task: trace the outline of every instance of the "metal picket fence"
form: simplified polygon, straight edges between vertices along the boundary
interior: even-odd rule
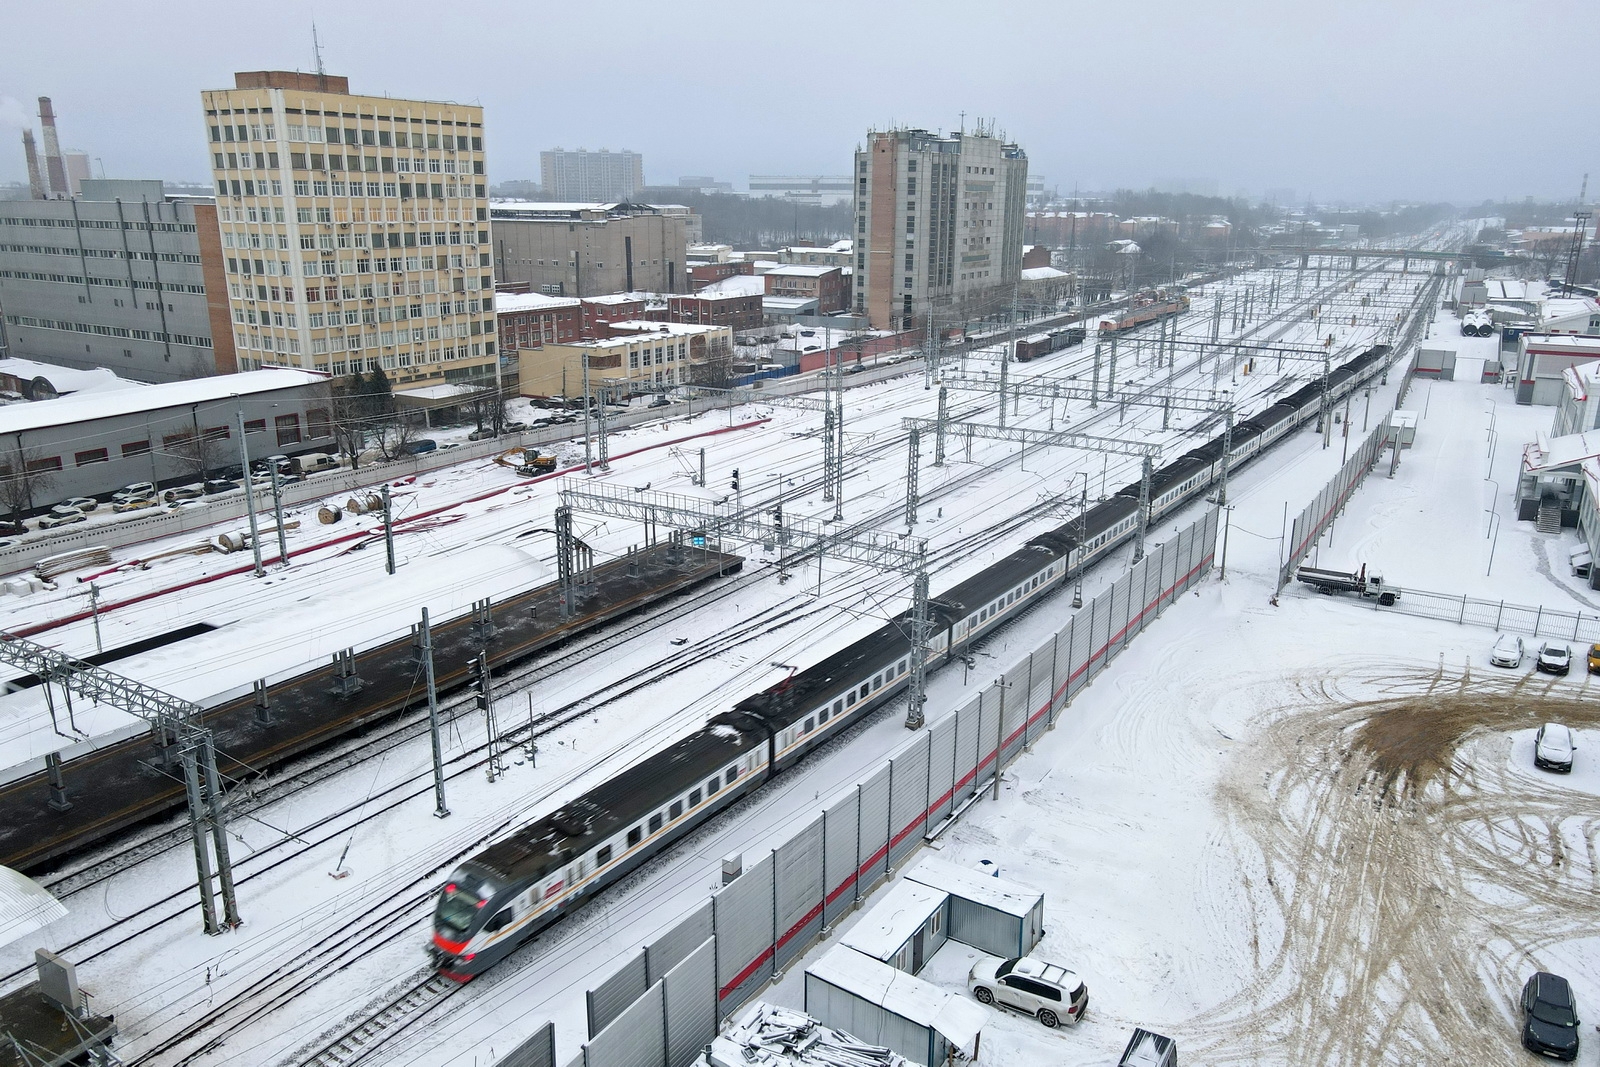
[[[947,821],[995,785],[999,772],[1051,728],[1072,700],[1130,641],[1208,572],[1215,556],[1219,514],[1214,507],[1198,521],[1158,547],[1072,616],[1064,627],[1010,667],[998,681],[902,742],[884,762],[824,807],[795,833],[587,993],[590,1040],[568,1067],[685,1067],[714,1035],[718,1024],[776,979]]]
[[[1361,605],[1372,604],[1373,609],[1481,627],[1499,632],[1526,634],[1536,637],[1578,643],[1600,643],[1600,614],[1556,609],[1538,605],[1531,606],[1473,597],[1418,590],[1406,586],[1394,605],[1380,607],[1373,601],[1339,598],[1342,602]]]

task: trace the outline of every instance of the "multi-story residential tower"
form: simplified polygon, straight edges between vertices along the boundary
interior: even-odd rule
[[[498,377],[481,107],[349,94],[347,78],[266,70],[235,74],[235,88],[205,91],[202,98],[217,195],[218,228],[239,368],[289,366],[341,374],[382,367],[399,389],[446,383],[492,383]]]
[[[870,132],[866,147],[855,152],[855,308],[878,329],[904,329],[922,325],[931,307],[937,320],[943,308],[954,317],[983,312],[1007,298],[1020,277],[1026,197],[1027,157],[1019,146],[999,140],[987,131],[940,135],[919,128]]]
[[[585,149],[566,150],[558,148],[541,152],[541,184],[543,193],[560,202],[621,202],[631,200],[644,185],[641,154],[626,150],[614,152],[604,149],[592,152]]]

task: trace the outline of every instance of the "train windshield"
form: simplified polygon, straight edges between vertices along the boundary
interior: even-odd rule
[[[465,869],[458,869],[441,892],[436,911],[436,920],[439,926],[463,933],[468,930],[479,913],[486,905],[496,888],[491,882],[479,875]]]

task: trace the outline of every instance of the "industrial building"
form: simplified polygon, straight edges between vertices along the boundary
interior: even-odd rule
[[[960,317],[1005,297],[1020,275],[1026,202],[1027,156],[1018,145],[1001,141],[985,129],[942,136],[919,128],[869,132],[866,147],[856,152],[855,311],[868,317],[874,329],[903,329],[920,325],[943,309]]]
[[[130,484],[146,481],[163,484],[199,482],[205,474],[241,462],[240,433],[252,460],[272,455],[334,450],[329,378],[319,373],[284,369],[266,369],[155,385],[94,392],[0,407],[0,479],[23,469],[33,509],[75,496],[102,496]]]
[[[731,353],[732,331],[728,326],[637,321],[622,321],[606,324],[610,337],[568,344],[547,344],[538,349],[519,349],[518,380],[523,397],[583,396],[585,365],[588,369],[589,395],[615,401],[693,381],[692,366],[717,353]]]
[[[750,175],[748,181],[748,196],[755,198],[778,198],[813,206],[829,206],[850,201],[852,197],[851,175],[819,176],[790,176]]]
[[[214,205],[208,200],[166,197],[160,181],[84,180],[81,197],[0,201],[0,354],[82,369],[105,367],[124,377],[152,384],[235,370],[225,307],[208,305],[208,289],[221,287],[220,262],[206,263],[206,240],[215,245]],[[214,347],[213,334],[219,328],[224,344]]]
[[[339,375],[381,367],[399,390],[439,384],[493,384],[497,378],[482,109],[471,105],[351,94],[346,77],[279,71],[236,73],[234,88],[202,92],[234,346],[241,370],[284,365]]]
[[[548,296],[584,297],[621,292],[649,291],[666,293],[687,291],[687,229],[685,216],[657,206],[625,203],[568,203],[496,202],[491,210],[495,275],[504,283],[521,285]]]
[[[542,192],[557,201],[576,202],[611,202],[632,200],[644,185],[642,155],[625,149],[614,152],[604,149],[590,151],[585,149],[567,150],[557,148],[540,152]]]

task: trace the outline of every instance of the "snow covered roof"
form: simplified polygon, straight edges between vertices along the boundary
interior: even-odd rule
[[[819,303],[817,298],[772,296],[764,296],[763,301],[764,309],[776,312],[797,312],[816,307]]]
[[[19,872],[6,867],[0,867],[0,946],[8,945],[33,933],[68,914],[68,910],[40,885]]]
[[[530,293],[526,294],[496,294],[494,298],[494,310],[498,313],[507,313],[548,310],[560,308],[575,308],[580,306],[581,301],[576,298],[557,297],[540,294]]]
[[[0,433],[14,433],[178,406],[224,400],[236,394],[242,396],[328,382],[329,375],[319,372],[278,368],[227,374],[148,386],[135,390],[116,390],[74,395],[53,400],[0,407]]]
[[[888,1048],[870,1044],[850,1034],[829,1027],[803,1012],[758,1001],[716,1037],[693,1067],[883,1067],[908,1067],[908,1061]]]
[[[1489,300],[1509,300],[1520,301],[1528,298],[1526,283],[1517,280],[1507,279],[1486,279],[1484,283]]]
[[[969,1058],[975,1055],[977,1038],[987,1020],[987,1011],[974,1003],[845,946],[837,944],[820,959],[806,968],[806,973],[879,1006],[890,1013],[938,1032]]]
[[[979,903],[1017,917],[1026,917],[1043,898],[1043,894],[1012,882],[980,873],[928,855],[909,871],[905,877],[964,899]]]
[[[766,290],[765,283],[762,277],[755,275],[735,275],[712,283],[703,288],[695,295],[764,295]]]
[[[1537,353],[1576,356],[1592,354],[1594,358],[1600,358],[1600,336],[1568,334],[1529,334],[1523,336],[1528,351]]]
[[[1524,447],[1523,464],[1524,473],[1539,473],[1577,465],[1600,456],[1600,431],[1589,431],[1553,438],[1541,432],[1537,435],[1536,440]]]
[[[1052,267],[1045,266],[1025,269],[1021,271],[1021,278],[1026,281],[1045,281],[1069,278],[1070,274]]]
[[[766,274],[778,276],[813,277],[820,277],[841,269],[837,266],[827,265],[784,264],[768,270]]]
[[[661,322],[650,320],[622,320],[609,323],[610,328],[614,330],[625,330],[634,332],[675,336],[684,336],[720,332],[727,328],[717,325]]]
[[[585,302],[593,304],[613,305],[617,304],[632,303],[648,300],[651,294],[643,292],[624,292],[580,298]]]
[[[902,880],[895,883],[841,938],[841,943],[879,960],[888,961],[924,926],[932,915],[943,907],[949,896],[946,892],[914,881]]]
[[[72,394],[141,387],[145,384],[121,378],[109,368],[77,369],[19,358],[0,359],[0,375],[7,375],[26,380],[42,377],[46,378],[59,394]]]

